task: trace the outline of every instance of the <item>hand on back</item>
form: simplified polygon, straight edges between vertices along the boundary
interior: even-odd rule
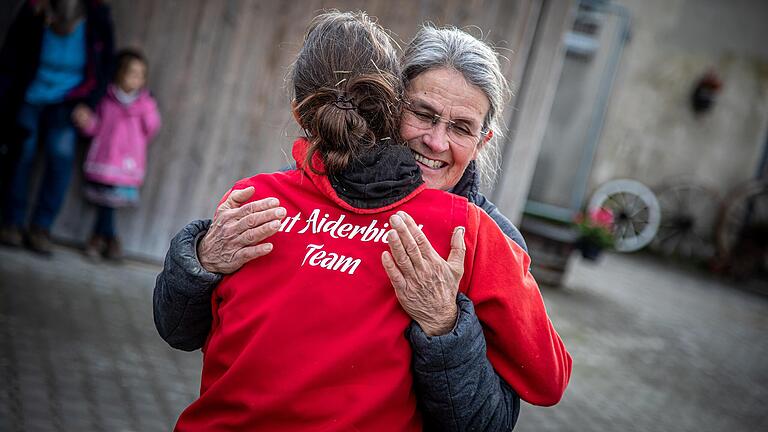
[[[458,312],[456,298],[463,271],[465,248],[463,227],[456,228],[451,241],[451,251],[447,260],[440,257],[411,217],[406,212],[399,212],[390,218],[390,225],[394,228],[389,234],[390,252],[383,252],[382,262],[402,307],[421,327],[430,336],[445,334],[452,329],[456,321]],[[248,262],[272,252],[273,244],[264,241],[279,231],[281,219],[287,214],[275,197],[248,202],[255,191],[251,186],[245,189],[233,191],[217,209],[211,226],[197,247],[199,262],[208,271],[223,274],[231,274]]]
[[[382,263],[392,283],[401,306],[420,326],[427,335],[434,336],[445,334],[452,330],[457,320],[458,310],[456,300],[460,281],[463,275],[465,250],[463,227],[456,227],[451,240],[451,249],[448,259],[444,260],[435,250],[410,215],[401,211],[390,218],[390,224],[394,229],[387,235],[391,252],[382,253]]]
[[[197,246],[198,258],[204,269],[210,272],[228,274],[235,272],[248,262],[271,252],[273,245],[264,241],[279,231],[280,221],[286,214],[285,208],[279,207],[279,201],[275,198],[269,198],[248,202],[254,192],[253,186],[244,189],[232,191],[228,197],[217,209],[211,226]]]

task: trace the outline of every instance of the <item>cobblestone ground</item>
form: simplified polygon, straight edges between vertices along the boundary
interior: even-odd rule
[[[563,289],[543,291],[548,310],[574,359],[574,366],[570,384],[562,401],[552,409],[523,405],[517,431],[767,431],[768,425],[768,296],[741,289],[694,269],[687,269],[646,256],[609,255],[596,265],[575,260]],[[762,291],[768,287],[752,284],[751,289]]]
[[[683,270],[644,256],[608,256],[595,266],[574,261],[564,290],[543,290],[548,308],[575,361],[571,383],[562,402],[554,408],[536,408],[524,404],[517,431],[768,431],[768,342],[768,298],[737,289],[693,270]],[[0,248],[0,395],[0,431],[169,431],[181,410],[195,398],[199,381],[200,354],[174,351],[166,346],[155,333],[151,315],[151,290],[158,267],[133,263],[117,265],[89,262],[73,251],[60,248],[53,259],[44,259],[23,251]]]
[[[118,266],[87,261],[74,251],[62,249],[51,259],[40,258],[24,251],[0,248],[0,383],[0,431],[163,431],[171,429],[179,413],[195,396],[199,386],[200,353],[185,353],[168,348],[155,332],[152,318],[151,290],[158,267],[129,263]]]

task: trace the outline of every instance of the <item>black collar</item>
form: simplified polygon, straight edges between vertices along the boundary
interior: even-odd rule
[[[479,187],[480,183],[479,178],[479,172],[476,167],[476,163],[473,159],[468,165],[459,181],[457,183],[449,192],[466,198],[471,202],[475,202],[476,199],[479,192]]]
[[[348,167],[338,174],[329,176],[329,181],[339,197],[353,207],[367,209],[382,207],[396,202],[406,197],[423,183],[420,170],[410,150],[405,145],[391,144],[383,144],[375,147],[368,152],[351,161]]]

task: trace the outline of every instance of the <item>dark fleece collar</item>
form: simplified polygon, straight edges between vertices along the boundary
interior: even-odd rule
[[[340,199],[355,208],[362,209],[373,209],[388,206],[403,199],[424,183],[418,166],[410,150],[405,145],[383,144],[353,160],[343,172],[328,177],[329,183]],[[476,161],[472,160],[468,165],[459,181],[449,192],[467,199],[475,204],[479,193],[480,181]],[[323,163],[317,157],[313,164],[316,169]],[[306,140],[302,139],[297,141],[303,149],[307,144]],[[300,166],[304,163],[296,159]]]
[[[475,202],[476,199],[479,192],[479,172],[476,166],[476,161],[472,160],[468,165],[459,181],[449,192],[466,198],[471,202]]]
[[[423,183],[420,170],[409,149],[405,145],[389,144],[384,144],[375,147],[368,152],[351,161],[348,167],[338,174],[329,176],[330,182],[336,192],[344,201],[357,208],[379,208],[401,200],[412,192]]]
[[[384,208],[395,205],[424,187],[421,172],[410,150],[405,145],[389,144],[381,144],[352,160],[347,168],[332,176],[317,174],[304,165],[308,143],[306,139],[300,138],[294,144],[293,154],[298,166],[311,178],[314,183],[328,194],[334,195],[350,210],[356,209],[360,212],[380,211]],[[323,162],[316,153],[311,162],[314,169],[320,173],[324,172]]]

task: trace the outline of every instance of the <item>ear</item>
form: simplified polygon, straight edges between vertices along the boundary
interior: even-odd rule
[[[478,147],[481,148],[485,146],[492,138],[494,134],[493,130],[489,129],[487,133],[483,136],[480,143]]]
[[[482,136],[480,141],[476,147],[475,150],[473,159],[477,157],[477,155],[492,138],[493,136],[493,131],[489,129],[487,133],[486,133]]]

